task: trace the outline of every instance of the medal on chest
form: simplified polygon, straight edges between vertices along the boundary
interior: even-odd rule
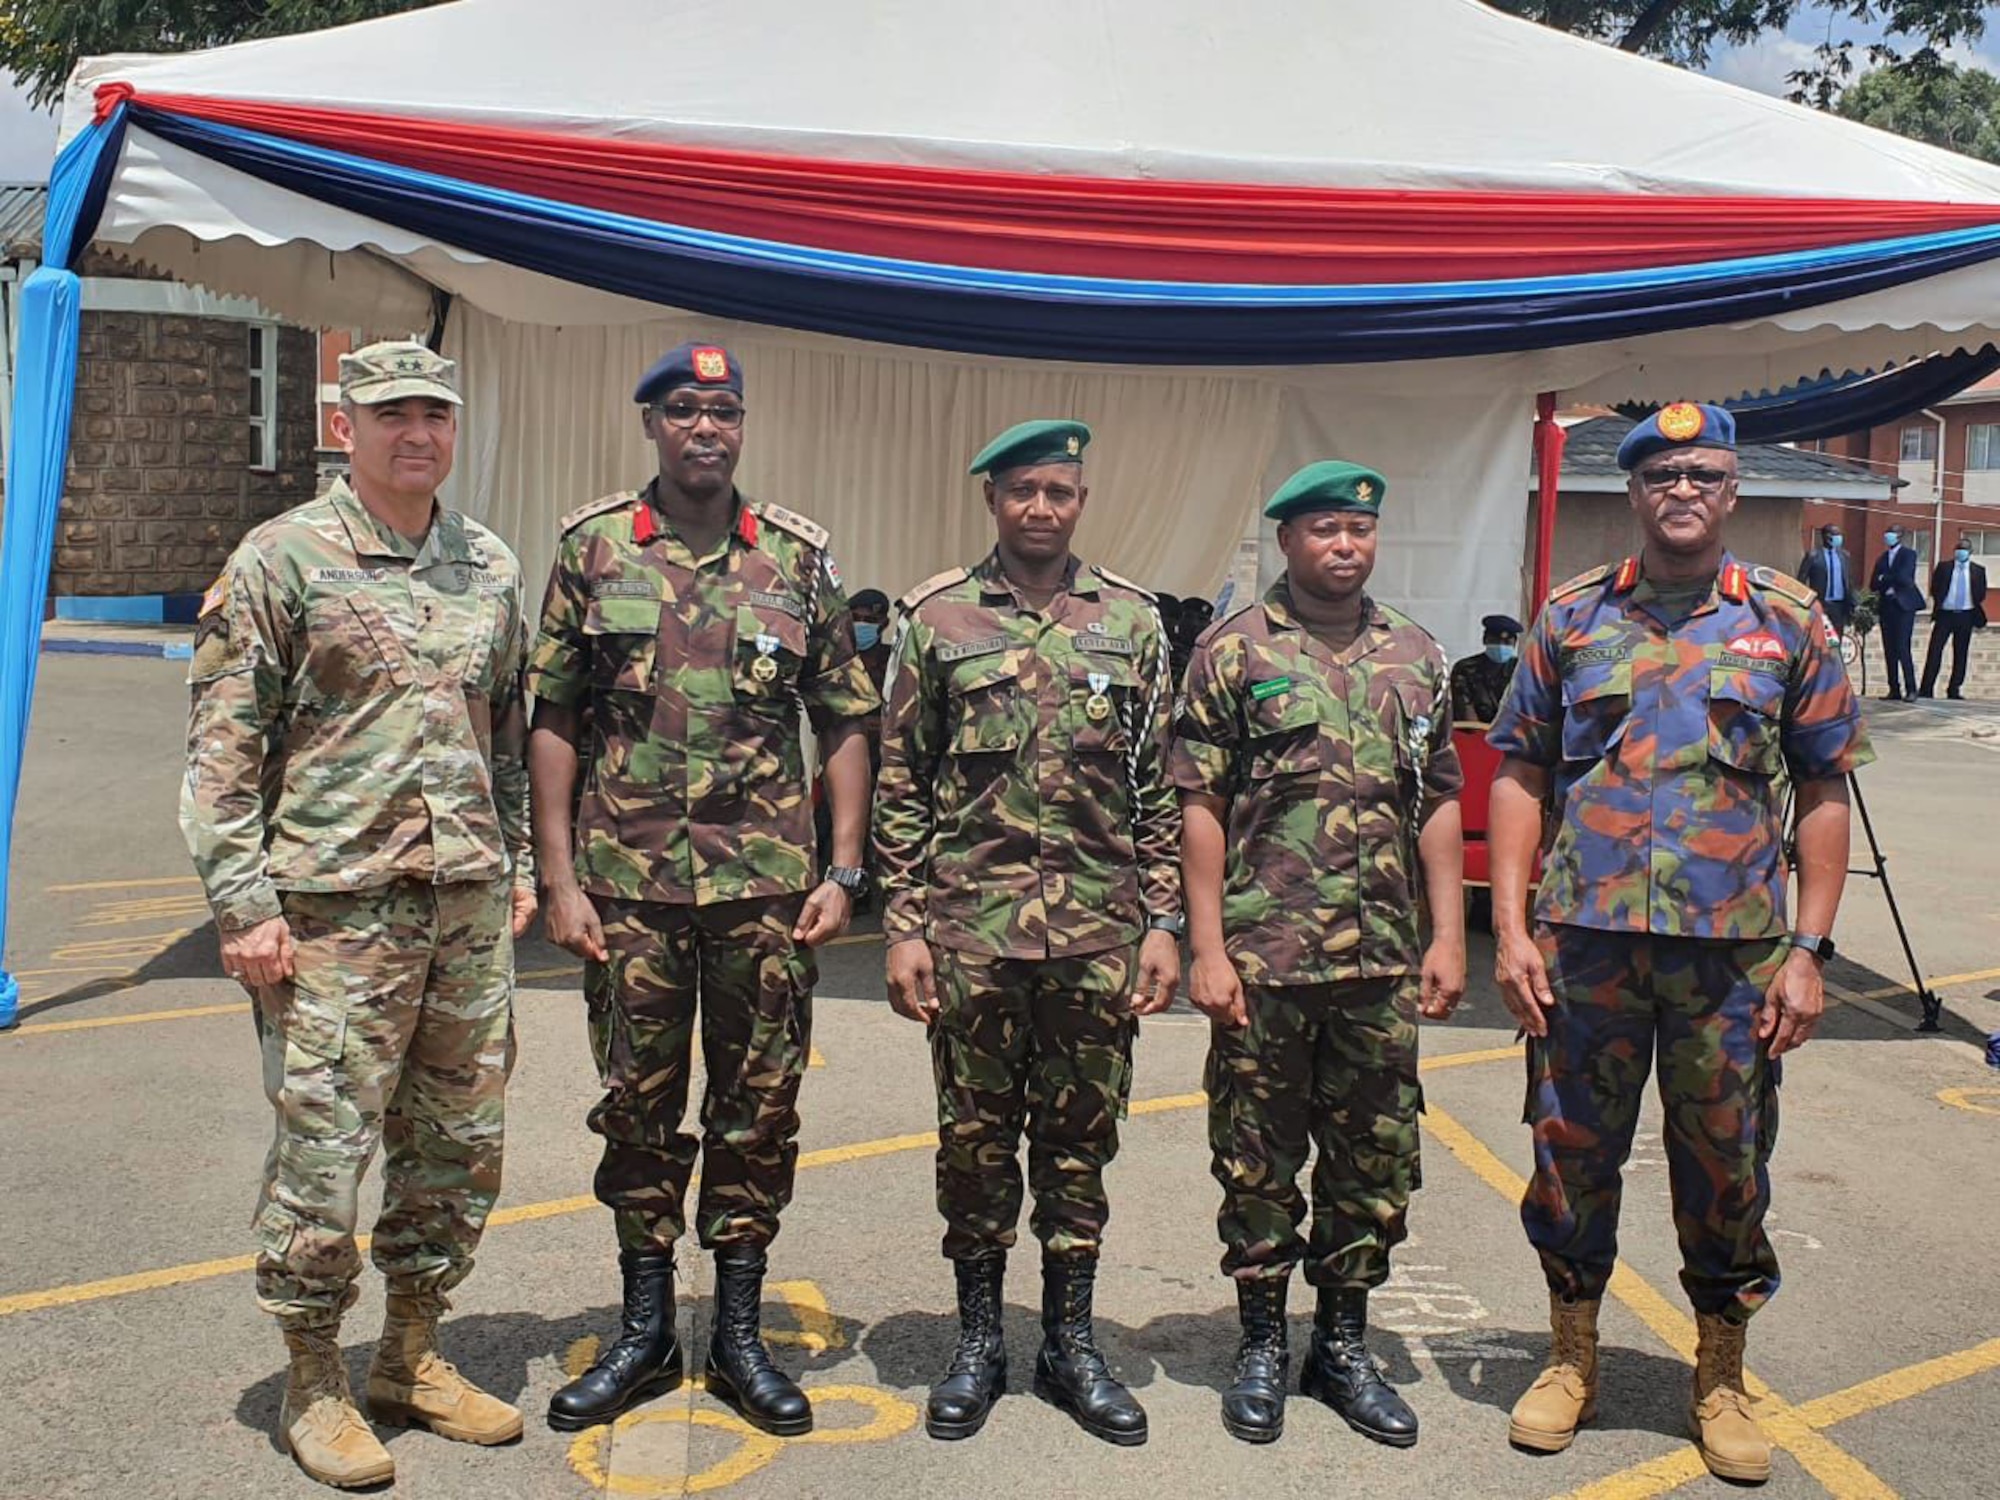
[[[754,679],[761,683],[769,683],[778,676],[778,666],[775,656],[780,640],[774,635],[760,632],[756,638],[756,645],[759,653],[752,663],[750,670]]]
[[[1107,693],[1111,678],[1108,673],[1090,672],[1087,679],[1091,694],[1084,706],[1086,716],[1093,722],[1101,722],[1111,715],[1112,705]]]

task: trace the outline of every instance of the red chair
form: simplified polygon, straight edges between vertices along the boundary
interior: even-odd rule
[[[1490,850],[1488,842],[1491,788],[1504,756],[1486,742],[1487,724],[1461,721],[1453,725],[1453,742],[1460,760],[1464,781],[1460,801],[1465,853],[1464,885],[1484,891],[1490,884]],[[1540,860],[1538,855],[1530,889],[1538,882]]]

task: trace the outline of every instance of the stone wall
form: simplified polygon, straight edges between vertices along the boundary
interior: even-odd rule
[[[72,428],[70,461],[56,544],[50,593],[121,596],[199,593],[211,583],[236,544],[253,525],[309,498],[314,494],[317,393],[315,339],[307,329],[278,329],[278,464],[271,472],[251,469],[249,325],[235,321],[154,314],[85,312],[82,317],[78,382]]]

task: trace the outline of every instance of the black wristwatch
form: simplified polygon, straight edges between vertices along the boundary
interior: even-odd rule
[[[840,887],[851,897],[858,898],[865,889],[868,877],[866,871],[860,867],[830,866],[825,872],[824,878]]]
[[[1790,946],[1805,951],[1824,964],[1832,960],[1836,951],[1835,942],[1829,937],[1812,933],[1792,932],[1786,940]]]
[[[1148,930],[1166,932],[1178,937],[1185,933],[1186,925],[1185,916],[1180,914],[1173,915],[1158,915],[1150,917],[1147,924]]]

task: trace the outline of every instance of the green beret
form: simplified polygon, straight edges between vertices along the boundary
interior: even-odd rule
[[[1081,453],[1092,437],[1090,428],[1077,420],[1029,420],[1011,427],[992,440],[974,459],[968,469],[969,475],[996,474],[1007,470],[1049,463],[1082,463]]]
[[[1301,515],[1329,511],[1354,511],[1377,515],[1388,484],[1381,474],[1371,468],[1343,461],[1329,460],[1311,464],[1297,471],[1270,497],[1264,508],[1264,515],[1274,520],[1288,520]]]

